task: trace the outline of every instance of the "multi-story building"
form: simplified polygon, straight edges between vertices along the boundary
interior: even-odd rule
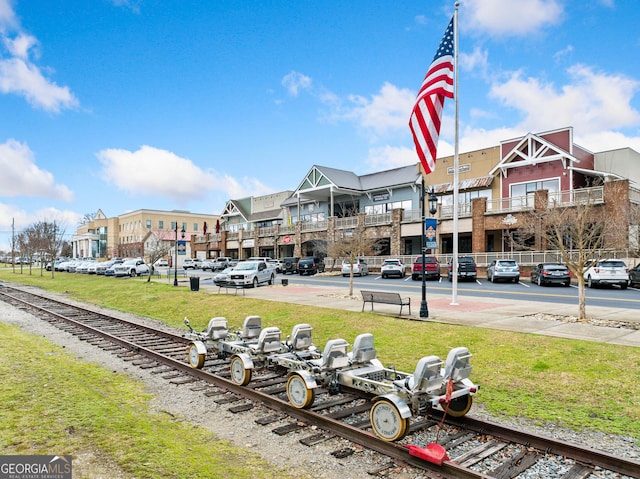
[[[376,241],[379,254],[408,258],[421,252],[423,220],[423,187],[420,166],[416,164],[363,175],[344,170],[313,165],[295,189],[263,196],[229,200],[220,215],[198,215],[185,212],[168,212],[140,210],[113,218],[97,215],[93,222],[80,228],[74,238],[74,255],[79,256],[97,252],[101,255],[142,256],[144,236],[154,230],[173,231],[184,228],[190,241],[190,255],[205,258],[228,256],[242,259],[254,256],[285,257],[289,256],[326,255],[329,244],[356,232]],[[640,153],[628,148],[593,153],[574,143],[572,127],[560,129],[506,140],[495,147],[458,154],[458,204],[454,206],[454,156],[439,158],[435,171],[424,177],[426,195],[435,194],[439,203],[434,217],[437,222],[436,249],[431,251],[445,257],[452,253],[454,233],[458,235],[458,252],[493,255],[513,250],[513,239],[527,216],[548,205],[561,208],[576,204],[588,196],[597,208],[605,208],[605,215],[633,209],[640,210]],[[619,219],[630,234],[607,247],[639,250],[639,225],[620,215]],[[530,249],[544,250],[547,246],[541,236],[531,239]]]
[[[98,258],[119,257],[145,257],[145,244],[151,233],[165,241],[175,241],[176,231],[181,241],[183,232],[185,241],[190,242],[192,236],[200,235],[217,223],[220,218],[216,215],[202,214],[179,210],[167,211],[144,209],[140,209],[108,219],[100,209],[92,220],[80,226],[72,238],[72,248],[74,257],[94,257]]]
[[[593,153],[573,143],[573,129],[569,127],[504,141],[494,147],[463,153],[458,156],[458,203],[455,223],[453,194],[454,156],[439,158],[436,170],[424,178],[427,193],[434,192],[438,199],[437,218],[437,253],[447,255],[453,252],[454,227],[458,236],[458,251],[462,253],[489,253],[506,252],[513,248],[513,237],[524,215],[530,214],[537,205],[571,206],[586,195],[613,211],[632,205],[640,208],[640,154],[629,148]],[[423,217],[421,205],[422,175],[417,164],[364,175],[344,170],[314,165],[292,193],[284,192],[270,199],[286,196],[281,203],[271,202],[269,212],[261,216],[252,208],[254,199],[230,200],[221,216],[220,231],[213,242],[218,254],[242,257],[255,256],[300,256],[326,253],[328,244],[345,234],[357,230],[368,237],[375,238],[380,254],[396,256],[413,255],[421,251]],[[637,247],[638,225],[628,224],[629,236],[627,244],[608,245],[617,248]],[[541,236],[533,247],[544,248]],[[210,239],[201,236],[198,241],[206,245]]]

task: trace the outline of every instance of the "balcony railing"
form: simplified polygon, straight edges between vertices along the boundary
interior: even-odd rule
[[[309,222],[304,222],[300,223],[301,227],[301,232],[315,231],[319,231],[326,230],[328,227],[328,223],[325,219],[325,221]]]
[[[358,223],[358,216],[351,216],[347,217],[336,218],[335,223],[335,227],[338,229],[353,229],[357,227]]]
[[[381,214],[373,214],[365,216],[365,226],[377,226],[391,224],[392,220],[391,219],[391,213],[383,213]]]
[[[522,196],[507,198],[496,199],[487,201],[487,212],[492,213],[498,213],[520,211],[534,209],[534,195],[528,195],[526,196]]]

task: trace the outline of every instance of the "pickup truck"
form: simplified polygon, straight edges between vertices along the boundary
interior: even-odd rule
[[[458,279],[462,279],[477,280],[477,266],[472,256],[459,256],[457,263],[457,275]],[[452,263],[450,260],[448,271],[448,280],[452,281],[453,274],[452,267]]]
[[[238,286],[249,286],[256,287],[262,283],[267,283],[270,285],[274,283],[276,272],[273,266],[264,261],[245,261],[240,263],[229,273],[229,283]]]
[[[115,276],[136,276],[149,274],[149,266],[141,259],[128,259],[123,262],[119,264],[113,266]]]

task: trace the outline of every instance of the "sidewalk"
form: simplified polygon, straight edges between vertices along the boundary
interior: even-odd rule
[[[458,305],[451,305],[451,295],[429,294],[427,301],[429,318],[419,318],[421,297],[411,296],[411,316],[405,307],[402,317],[412,320],[429,321],[480,327],[500,330],[513,331],[631,346],[640,347],[640,312],[636,310],[616,308],[588,307],[587,311],[590,318],[598,318],[585,322],[576,322],[577,304],[565,305],[528,301],[509,302],[498,299],[457,296]],[[363,303],[359,291],[354,289],[354,297],[349,297],[347,288],[284,285],[278,283],[271,286],[261,286],[257,288],[247,288],[244,292],[246,297],[320,307],[362,312]],[[380,304],[374,304],[374,312],[399,317],[399,306]],[[218,293],[218,287],[207,281],[201,281],[200,290]],[[364,311],[371,311],[371,304],[367,303]],[[219,294],[226,294],[224,287]]]

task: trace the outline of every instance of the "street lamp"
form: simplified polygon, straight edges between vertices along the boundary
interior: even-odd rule
[[[178,251],[178,224],[176,221],[175,226],[175,247],[174,270],[174,286],[178,286],[177,273]],[[181,230],[181,236],[183,240],[185,236],[185,232],[184,225]]]
[[[425,199],[426,193],[423,179],[421,190],[421,202],[422,232],[421,236],[422,256],[422,276],[421,293],[420,318],[428,318],[429,316],[428,307],[426,297],[426,282],[425,265],[426,257],[425,253],[426,247],[426,226]],[[429,213],[433,216],[437,210],[437,197],[432,187],[429,192],[429,196],[428,200],[429,206]]]

